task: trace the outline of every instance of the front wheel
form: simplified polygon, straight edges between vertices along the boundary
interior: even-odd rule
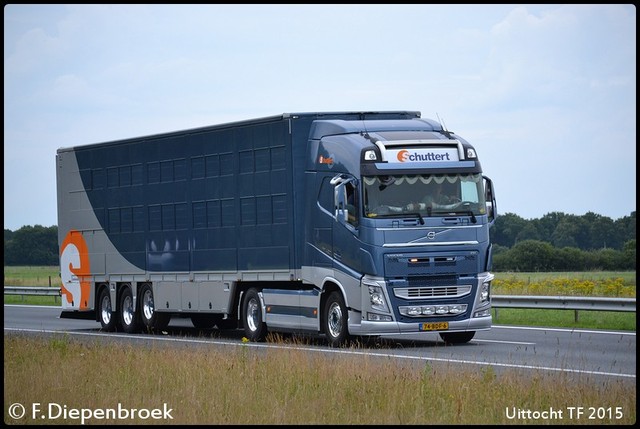
[[[339,347],[345,345],[349,342],[350,338],[348,331],[348,312],[343,298],[340,292],[334,291],[328,297],[324,307],[325,311],[323,319],[323,329],[326,336],[331,347]]]
[[[251,288],[244,294],[242,309],[242,319],[246,336],[250,340],[256,342],[264,341],[267,334],[267,327],[263,320],[262,308],[258,291],[257,289]]]
[[[448,344],[461,344],[469,342],[475,335],[475,331],[471,331],[467,332],[441,333],[439,334],[443,341]]]

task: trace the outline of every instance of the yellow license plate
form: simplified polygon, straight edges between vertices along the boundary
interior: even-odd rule
[[[449,326],[447,322],[430,322],[428,323],[422,323],[420,326],[420,331],[424,331],[443,330],[447,330]]]

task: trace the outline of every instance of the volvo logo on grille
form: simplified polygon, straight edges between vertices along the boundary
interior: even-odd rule
[[[427,238],[430,240],[434,240],[436,237],[436,233],[433,231],[429,231],[427,234]]]

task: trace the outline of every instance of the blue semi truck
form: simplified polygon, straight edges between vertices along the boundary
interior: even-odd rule
[[[56,154],[58,221],[61,273],[62,317],[95,319],[105,331],[148,332],[165,329],[173,317],[189,317],[196,328],[243,329],[248,340],[264,341],[268,332],[314,333],[325,337],[332,347],[345,346],[353,337],[436,333],[447,343],[470,342],[476,331],[491,329],[491,255],[490,230],[497,213],[492,181],[483,174],[475,149],[464,139],[414,111],[292,113],[149,136],[58,149]]]

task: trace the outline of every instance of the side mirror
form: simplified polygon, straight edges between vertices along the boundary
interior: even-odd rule
[[[497,216],[497,206],[495,198],[495,193],[492,180],[485,176],[483,176],[485,187],[485,199],[488,217],[490,223],[494,222]]]
[[[344,222],[348,221],[347,198],[344,183],[342,183],[335,187],[334,192],[334,202],[335,216],[337,221]]]

